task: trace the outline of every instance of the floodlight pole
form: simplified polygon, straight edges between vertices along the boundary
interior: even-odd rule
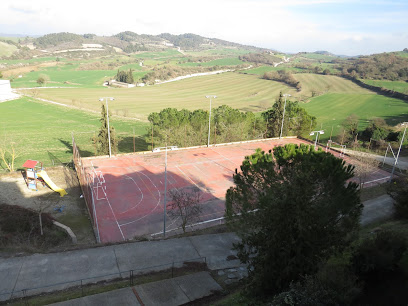
[[[205,97],[210,99],[210,104],[209,119],[209,125],[208,136],[208,140],[207,147],[209,147],[210,143],[210,131],[211,115],[211,111],[212,107],[211,106],[212,102],[212,98],[217,98],[217,96],[213,95],[208,95]]]
[[[282,121],[280,135],[279,139],[281,139],[282,138],[283,128],[285,114],[286,104],[286,97],[291,96],[290,94],[283,94],[283,95],[285,98],[284,107]]]
[[[167,142],[165,147],[154,148],[157,149],[165,149],[165,188],[164,199],[164,203],[163,222],[163,234],[165,238],[166,232],[166,214],[167,196],[167,152],[168,148],[175,149],[179,148],[176,146],[167,146]]]
[[[108,99],[112,101],[115,99],[112,97],[103,97],[98,100],[101,101],[105,100],[106,102],[106,112],[107,120],[108,136],[109,154],[110,159],[111,157],[111,144],[110,133],[109,118],[108,101]]]
[[[400,125],[405,126],[405,127],[402,138],[400,144],[394,164],[392,170],[390,178],[390,182],[392,182],[393,174],[394,176],[395,166],[397,165],[400,152],[403,142],[405,138],[406,131],[408,126],[408,122],[404,122]]]
[[[320,134],[324,134],[324,130],[320,130],[318,131],[312,131],[310,134],[310,136],[313,136],[316,132],[316,137],[315,141],[314,146],[316,149],[318,138],[318,137]]]

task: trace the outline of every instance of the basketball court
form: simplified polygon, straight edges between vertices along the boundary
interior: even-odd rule
[[[159,235],[163,233],[164,215],[165,173],[165,151],[155,152],[146,152],[109,157],[80,158],[74,144],[74,159],[79,177],[98,240],[103,243],[123,241],[146,235]],[[245,156],[252,155],[257,147],[267,152],[274,147],[290,143],[301,144],[310,144],[309,142],[295,138],[284,138],[282,139],[269,139],[247,142],[186,149],[168,150],[167,155],[167,190],[191,187],[196,187],[200,189],[202,195],[200,204],[202,208],[200,220],[207,225],[219,221],[224,215],[226,190],[233,185],[232,175],[239,168]],[[166,222],[166,233],[171,232],[180,227],[180,219],[170,219],[167,215]],[[368,180],[382,179],[389,174],[380,170]],[[339,152],[332,152],[338,157]],[[167,204],[171,201],[167,197]]]

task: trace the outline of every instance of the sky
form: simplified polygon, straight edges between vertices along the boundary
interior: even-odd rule
[[[99,35],[113,35],[123,31],[131,31],[141,34],[153,34],[168,33],[175,34],[192,33],[206,37],[222,39],[233,42],[267,48],[289,53],[318,51],[323,50],[340,55],[361,55],[402,50],[408,47],[408,0],[283,0],[279,1],[269,0],[134,0],[109,1],[73,0],[68,1],[54,0],[0,0],[0,33],[12,34],[39,35],[61,32],[69,32],[79,34],[91,33]]]

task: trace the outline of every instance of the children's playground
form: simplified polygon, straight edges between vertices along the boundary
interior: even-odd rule
[[[65,196],[68,193],[64,189],[57,186],[51,179],[43,167],[41,162],[33,160],[27,160],[22,166],[25,170],[23,173],[24,178],[27,185],[28,189],[38,191],[38,185],[41,184],[44,186],[47,185],[51,189],[60,194],[61,197]],[[40,166],[37,165],[40,164]]]
[[[165,203],[169,204],[168,191],[175,188],[180,189],[195,187],[201,191],[202,196],[200,204],[203,209],[199,219],[194,226],[209,226],[222,223],[225,207],[224,203],[226,190],[233,185],[233,175],[236,169],[240,169],[244,157],[253,154],[256,149],[260,148],[266,152],[274,147],[290,143],[301,144],[310,144],[309,142],[295,138],[271,139],[206,147],[169,150],[160,149],[153,152],[146,152],[108,157],[104,156],[99,157],[81,158],[74,141],[74,161],[84,195],[98,241],[103,242],[115,242],[127,240],[142,236],[162,237],[165,231],[168,234],[179,231],[180,219],[175,218],[171,219],[165,212]],[[378,182],[389,177],[389,173],[379,170],[367,177],[367,180]],[[348,159],[344,154],[338,151],[331,151],[336,156]],[[164,183],[167,175],[167,184]]]
[[[49,213],[59,222],[70,227],[76,235],[80,244],[91,244],[95,243],[95,238],[83,198],[81,198],[81,191],[75,171],[69,168],[61,166],[43,168],[40,161],[31,161],[28,165],[24,163],[26,167],[19,166],[25,170],[18,172],[0,174],[0,204],[16,205],[39,212]],[[26,172],[31,170],[31,174]]]

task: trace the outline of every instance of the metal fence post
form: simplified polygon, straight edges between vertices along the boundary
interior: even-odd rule
[[[81,296],[83,297],[84,296],[83,285],[82,278],[80,282],[81,282],[80,288],[81,286]]]
[[[174,276],[174,260],[172,263],[172,279]]]
[[[131,270],[129,271],[130,275],[129,277],[130,281],[130,286],[133,286],[134,283],[133,278],[133,272],[135,271]]]

